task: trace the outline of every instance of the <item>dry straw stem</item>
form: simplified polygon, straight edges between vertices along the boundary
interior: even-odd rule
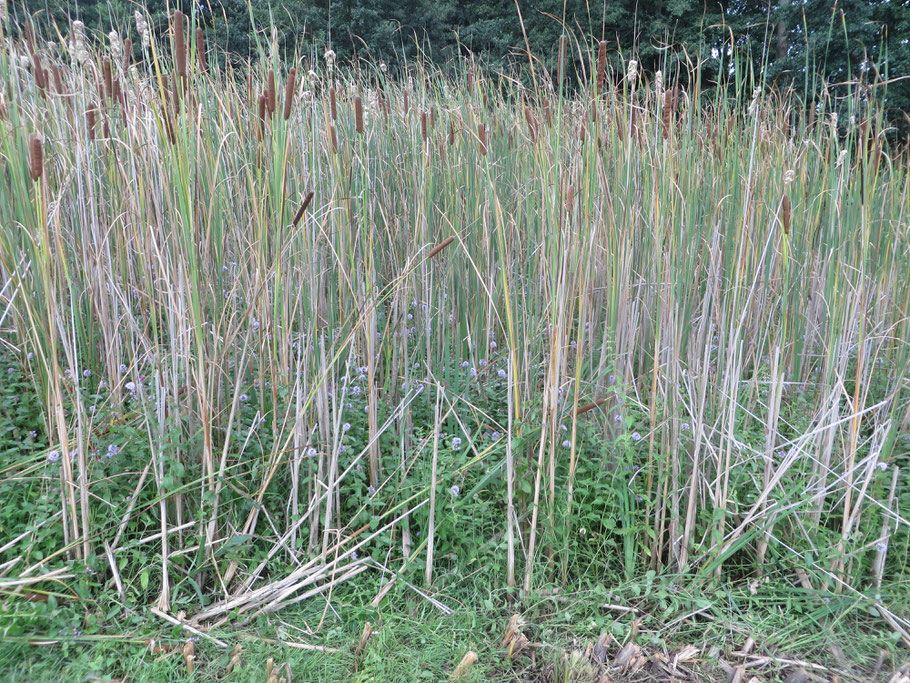
[[[451,680],[459,680],[465,677],[468,673],[470,669],[478,660],[478,656],[476,652],[470,649],[463,657],[451,674]]]

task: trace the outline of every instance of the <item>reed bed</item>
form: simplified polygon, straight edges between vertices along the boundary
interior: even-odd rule
[[[168,613],[178,601],[199,624],[269,612],[320,595],[365,572],[396,572],[418,585],[486,564],[503,585],[529,592],[545,584],[673,571],[696,580],[753,581],[767,575],[797,576],[812,588],[868,595],[907,571],[906,460],[910,454],[908,169],[906,153],[886,143],[886,126],[871,84],[859,83],[807,110],[796,96],[731,76],[731,83],[709,88],[670,56],[661,74],[640,73],[634,61],[615,72],[603,42],[579,43],[589,79],[571,91],[563,74],[567,41],[561,41],[552,75],[536,60],[532,87],[467,62],[446,73],[419,62],[392,76],[383,64],[338,65],[333,54],[283,61],[267,45],[256,64],[226,68],[189,17],[175,15],[165,42],[155,38],[140,10],[134,36],[92,36],[74,24],[69,47],[5,38],[2,56],[0,267],[4,350],[32,385],[43,413],[28,450],[3,462],[2,480],[16,483],[7,506],[28,502],[0,555],[4,575],[24,587],[84,562]]]

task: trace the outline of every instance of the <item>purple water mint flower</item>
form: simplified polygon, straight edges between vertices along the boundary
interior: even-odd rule
[[[470,363],[467,361],[463,361],[460,365],[461,368],[466,368],[470,367]]]
[[[562,442],[562,446],[565,448],[570,448],[571,446],[571,441],[567,439]]]
[[[249,399],[248,395],[244,393],[239,396],[239,401],[242,402],[247,402]]]
[[[499,369],[497,375],[501,378],[505,378],[507,374],[505,369]]]
[[[451,441],[451,444],[453,448],[458,448],[460,447],[462,443],[462,439],[459,437],[453,437]]]
[[[46,458],[48,462],[54,463],[59,460],[61,455],[59,450],[53,450],[48,453],[47,458]]]
[[[119,446],[115,444],[110,444],[107,449],[107,458],[111,458],[119,454],[120,450]]]
[[[643,437],[636,431],[637,432],[633,432],[631,436],[634,441],[640,441]]]
[[[450,493],[454,498],[458,498],[460,494],[461,490],[459,486],[457,485],[453,485],[450,489]]]
[[[346,432],[350,430],[351,426],[349,422],[348,424],[347,422],[342,425],[342,432]]]
[[[376,489],[373,485],[369,485],[367,490],[368,494],[368,495],[372,496],[376,494]]]

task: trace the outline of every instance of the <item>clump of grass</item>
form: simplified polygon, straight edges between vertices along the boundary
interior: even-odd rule
[[[567,88],[567,36],[556,46],[557,77],[528,87],[464,63],[451,76],[422,64],[402,83],[360,63],[349,69],[328,60],[306,79],[274,53],[238,72],[224,68],[191,19],[175,13],[170,50],[160,50],[140,13],[141,60],[124,72],[118,59],[93,53],[83,27],[73,26],[74,42],[56,78],[72,97],[44,96],[47,70],[0,57],[5,118],[0,124],[8,172],[0,182],[0,265],[5,347],[15,353],[41,402],[47,454],[2,465],[6,482],[24,481],[52,506],[17,524],[1,559],[29,582],[83,562],[144,602],[185,609],[206,623],[228,615],[247,620],[332,591],[360,574],[389,571],[415,585],[489,565],[513,591],[520,571],[524,597],[543,585],[674,572],[692,581],[720,579],[737,585],[800,571],[810,589],[847,595],[888,619],[900,619],[881,596],[906,576],[907,522],[901,510],[910,432],[906,151],[884,145],[882,105],[864,90],[838,90],[806,113],[796,95],[729,84],[707,91],[697,69],[669,54],[661,76],[639,73],[636,62],[614,76],[603,41],[578,63],[595,66],[576,93]],[[32,525],[59,519],[53,539],[32,540]],[[276,76],[287,68],[281,120],[276,115]],[[53,63],[36,36],[30,65]],[[196,59],[190,59],[185,38],[196,34]]]

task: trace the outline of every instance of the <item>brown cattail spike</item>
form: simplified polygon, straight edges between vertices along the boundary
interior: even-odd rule
[[[357,132],[363,135],[364,131],[363,110],[361,95],[357,95],[354,100],[355,110],[355,123]]]
[[[306,210],[313,198],[314,193],[311,189],[308,193],[304,199],[292,222],[295,227],[297,227],[304,214]]]
[[[598,93],[603,92],[605,82],[606,70],[606,64],[607,42],[603,40],[599,43],[596,74],[597,82],[597,87]]]
[[[428,254],[427,259],[431,259],[438,254],[455,240],[455,236],[450,236],[440,243],[433,248]]]
[[[482,155],[486,156],[487,152],[487,146],[486,131],[484,123],[478,123],[478,135],[480,151]]]
[[[274,69],[269,69],[267,77],[266,102],[269,115],[274,114],[276,103],[275,80]]]
[[[133,46],[132,39],[128,38],[123,41],[123,69],[125,70],[129,68],[131,62]]]
[[[196,47],[200,71],[204,73],[207,71],[207,57],[204,33],[201,27],[197,27],[196,32]]]
[[[29,140],[29,170],[31,179],[36,182],[43,176],[43,142],[41,136],[36,133],[31,133]]]
[[[331,117],[334,122],[337,119],[336,102],[336,95],[335,88],[331,87],[329,91],[330,109]]]
[[[537,123],[536,118],[527,103],[524,108],[526,120],[527,122],[529,135],[533,143],[537,138]]]
[[[103,81],[104,95],[107,100],[112,100],[112,72],[110,59],[108,57],[104,57],[102,61],[102,69]]]
[[[96,114],[94,102],[90,102],[86,111],[86,123],[89,140],[93,141],[95,138],[95,134]]]
[[[607,398],[601,398],[592,402],[580,407],[576,411],[576,416],[579,416],[596,408],[602,405],[606,402]]]
[[[338,149],[337,137],[335,127],[330,124],[329,127],[330,139],[332,151],[333,153],[337,153]]]
[[[296,77],[297,73],[296,68],[292,67],[289,71],[285,89],[284,114],[284,120],[286,121],[290,118],[296,84]]]
[[[788,195],[784,194],[782,199],[781,208],[781,217],[783,228],[785,235],[790,235],[790,230],[792,217],[791,210],[791,204]]]
[[[267,113],[267,107],[266,96],[265,94],[261,94],[258,99],[258,112],[260,123],[260,130],[264,130],[265,121]]]
[[[422,139],[425,143],[427,139],[427,115],[424,110],[421,114],[421,132]]]
[[[409,112],[409,93],[405,89],[403,97],[403,107],[404,115],[407,116]]]
[[[174,22],[173,26],[174,34],[174,45],[176,66],[178,75],[185,80],[187,75],[186,49],[184,29],[185,17],[181,10],[177,10],[174,14]]]

